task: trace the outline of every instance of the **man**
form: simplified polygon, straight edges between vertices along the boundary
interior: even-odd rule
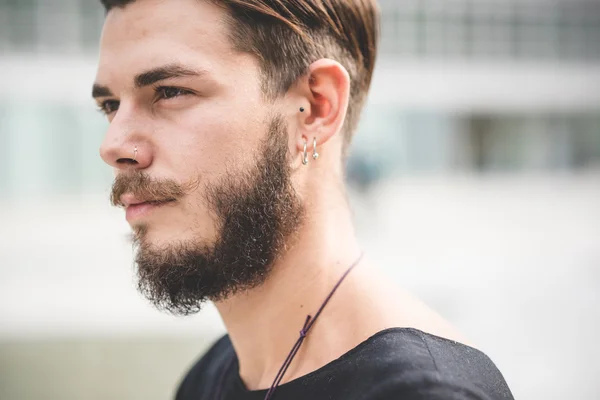
[[[198,312],[205,301],[214,301],[228,331],[189,372],[176,393],[177,400],[240,399],[512,399],[511,393],[495,365],[482,353],[467,345],[441,318],[407,294],[388,284],[362,254],[354,233],[343,183],[343,160],[368,90],[376,58],[378,15],[374,0],[101,0],[108,11],[101,40],[100,62],[92,94],[111,122],[99,153],[117,171],[111,201],[126,209],[126,217],[133,230],[140,290],[158,308],[182,315]]]

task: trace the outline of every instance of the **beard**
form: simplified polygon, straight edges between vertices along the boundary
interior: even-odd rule
[[[206,301],[219,301],[241,292],[255,288],[264,283],[269,276],[276,258],[290,246],[295,232],[303,220],[304,208],[291,183],[292,171],[289,156],[287,127],[281,117],[275,117],[271,121],[267,135],[260,145],[259,155],[254,161],[254,165],[245,171],[233,173],[228,172],[216,182],[204,185],[203,195],[206,205],[216,218],[217,236],[212,243],[205,240],[190,240],[158,246],[146,240],[148,226],[137,227],[134,232],[135,262],[137,266],[138,290],[158,309],[177,315],[188,315],[198,312]],[[118,199],[122,193],[147,194],[159,194],[165,199],[177,199],[197,186],[198,179],[192,179],[189,184],[182,185],[171,180],[154,180],[142,171],[131,175],[118,176],[114,183],[111,198],[114,205],[121,205]]]

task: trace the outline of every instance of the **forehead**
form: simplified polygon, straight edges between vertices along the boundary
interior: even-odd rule
[[[142,70],[169,63],[178,63],[198,65],[212,73],[240,65],[245,57],[234,51],[229,39],[224,10],[206,1],[196,0],[178,0],[174,1],[156,0],[138,0],[122,9],[114,8],[107,14],[100,43],[100,56],[97,80],[104,81],[113,81],[124,75],[132,75]]]

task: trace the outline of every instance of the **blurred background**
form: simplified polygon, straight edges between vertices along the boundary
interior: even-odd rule
[[[600,399],[600,184],[600,0],[380,0],[383,16],[381,52],[369,100],[348,165],[348,181],[358,229],[368,256],[386,268],[390,277],[416,294],[456,325],[497,363],[518,399]],[[169,399],[184,371],[225,329],[212,305],[196,317],[176,318],[156,312],[135,290],[132,250],[125,238],[129,230],[121,212],[107,205],[112,173],[97,154],[107,124],[90,98],[97,60],[97,47],[104,16],[98,0],[0,0],[0,341],[0,399]]]

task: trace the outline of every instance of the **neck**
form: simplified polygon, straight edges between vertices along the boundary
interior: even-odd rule
[[[268,280],[259,288],[237,295],[216,304],[227,329],[238,358],[240,367],[239,372],[248,389],[268,388],[297,339],[308,314],[313,317],[334,286],[353,263],[357,260],[361,253],[355,237],[350,213],[344,202],[343,206],[311,205],[310,212],[299,231],[292,247],[279,257]],[[283,383],[316,369],[331,360],[318,356],[331,351],[331,347],[337,336],[339,345],[344,347],[336,333],[352,330],[354,323],[352,318],[353,300],[344,286],[353,285],[354,275],[359,264],[344,281],[311,329],[303,345],[283,379]],[[319,337],[318,341],[311,343],[311,337]],[[349,349],[339,349],[343,353]],[[301,362],[305,357],[310,360]]]

